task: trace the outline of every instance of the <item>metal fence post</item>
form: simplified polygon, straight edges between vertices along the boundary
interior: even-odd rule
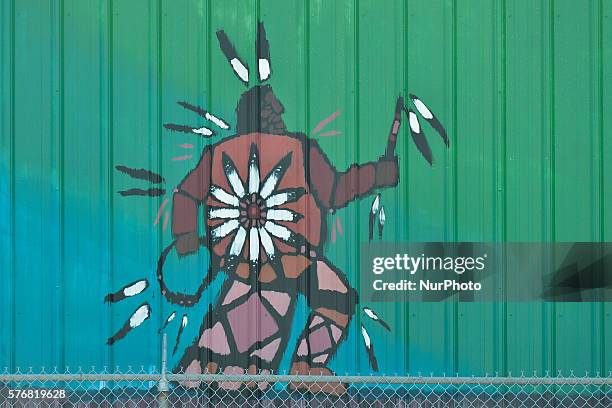
[[[167,367],[167,335],[168,334],[164,333],[162,339],[161,362],[161,376],[158,385],[158,403],[160,408],[168,408],[168,397],[169,389],[168,382],[166,377]]]

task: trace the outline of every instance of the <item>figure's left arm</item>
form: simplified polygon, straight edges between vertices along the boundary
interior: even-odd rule
[[[403,103],[403,99],[399,97],[396,106],[394,118],[388,138],[386,152],[376,161],[351,165],[346,171],[338,172],[331,163],[316,141],[309,140],[309,176],[315,192],[322,204],[331,209],[339,209],[344,207],[353,200],[371,194],[375,189],[396,186],[399,181],[398,159],[394,152],[398,133],[400,128]]]
[[[310,166],[309,170],[311,183],[319,199],[327,208],[334,209],[343,208],[355,199],[369,195],[377,189],[395,186],[399,183],[399,172],[397,156],[381,156],[378,161],[352,165],[345,171],[340,172],[335,169],[316,142],[310,142]]]

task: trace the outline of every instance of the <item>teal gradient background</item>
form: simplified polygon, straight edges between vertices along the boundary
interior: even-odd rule
[[[116,191],[147,185],[114,171],[115,164],[146,168],[163,174],[169,192],[194,165],[204,145],[218,141],[165,131],[163,123],[205,125],[175,103],[181,99],[197,104],[235,124],[235,105],[244,88],[231,71],[216,42],[215,30],[224,28],[252,69],[256,66],[254,46],[257,20],[264,20],[270,42],[273,74],[270,83],[285,107],[287,128],[309,134],[319,121],[338,110],[342,114],[325,129],[341,131],[341,136],[316,138],[338,169],[377,158],[384,150],[397,94],[416,93],[428,104],[444,124],[451,139],[449,151],[429,126],[424,125],[436,161],[431,168],[419,155],[404,125],[398,142],[401,170],[399,187],[382,192],[387,218],[385,241],[610,241],[612,237],[612,143],[605,127],[612,118],[612,90],[608,78],[612,73],[612,3],[605,1],[462,0],[408,1],[154,0],[9,0],[0,2],[0,318],[0,366],[17,367],[158,367],[161,338],[156,332],[173,309],[179,316],[167,330],[172,348],[181,315],[186,312],[190,320],[173,361],[195,337],[208,303],[213,302],[218,281],[195,308],[185,310],[168,305],[160,295],[154,272],[158,254],[171,240],[170,232],[152,224],[163,198],[120,197]],[[390,334],[357,313],[346,341],[331,364],[339,373],[371,372],[358,329],[362,321],[369,329],[383,373],[456,373],[470,375],[547,372],[604,373],[612,370],[612,305],[604,303],[510,303],[502,296],[495,302],[385,303],[370,305],[392,326]],[[327,254],[348,276],[354,287],[359,287],[359,246],[367,237],[370,198],[339,211],[345,234],[327,245]],[[184,260],[172,259],[168,280],[176,288],[194,290],[206,270],[206,254]],[[111,348],[104,343],[145,299],[153,309],[152,318]],[[103,303],[104,295],[145,276],[152,285],[142,295],[111,306]],[[296,339],[309,311],[301,299],[291,338]],[[499,282],[501,289],[513,273],[501,267]],[[177,146],[183,142],[196,145],[189,153]],[[172,161],[182,154],[194,154],[191,160]],[[288,369],[288,355],[281,368]]]

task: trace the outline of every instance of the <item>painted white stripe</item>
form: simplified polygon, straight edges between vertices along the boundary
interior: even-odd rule
[[[229,251],[230,256],[239,256],[243,249],[246,238],[246,229],[241,226],[236,234]]]
[[[386,216],[384,211],[384,207],[381,207],[379,215],[379,221],[381,225],[385,225],[384,224],[386,220]]]
[[[363,309],[367,316],[374,320],[378,320],[378,318],[372,310],[368,308],[365,308]]]
[[[270,195],[270,194],[274,192],[279,181],[278,176],[278,167],[272,170],[270,176],[266,180],[260,191],[260,195],[263,199],[267,199]]]
[[[292,211],[284,209],[269,209],[266,214],[266,218],[270,220],[283,221],[294,221],[296,217],[296,213]]]
[[[259,260],[259,235],[257,227],[251,227],[249,235],[249,257],[250,261],[255,261]]]
[[[220,209],[213,209],[209,211],[209,218],[212,219],[231,219],[238,218],[240,214],[240,213],[239,209],[231,208],[222,208]]]
[[[270,75],[270,65],[268,60],[266,59],[259,59],[258,62],[258,67],[259,77],[260,81],[264,81],[268,79]]]
[[[369,335],[366,330],[364,326],[362,326],[361,329],[362,335],[366,346],[369,350],[371,347],[371,340]]]
[[[280,193],[270,196],[266,201],[266,205],[268,208],[273,207],[275,207],[283,204],[287,202],[289,198],[289,194],[287,193]]]
[[[123,294],[127,297],[133,296],[138,294],[142,292],[147,286],[147,281],[145,280],[141,280],[124,289]]]
[[[264,227],[268,232],[276,237],[277,237],[286,241],[288,241],[291,236],[291,231],[285,227],[281,225],[275,223],[271,221],[267,221],[264,226]]]
[[[241,180],[235,168],[232,166],[225,169],[226,174],[229,182],[232,188],[234,193],[241,199],[245,194],[245,190]]]
[[[176,316],[176,312],[174,312],[167,318],[167,322],[171,322]]]
[[[213,196],[218,200],[224,203],[235,207],[239,207],[239,199],[235,196],[226,192],[226,191],[221,188],[216,186],[212,186],[210,191]]]
[[[377,195],[374,201],[373,202],[371,209],[372,214],[374,214],[379,211],[380,198],[380,194],[377,194]]]
[[[213,115],[206,111],[205,118],[208,120],[212,122],[219,127],[223,129],[228,129],[231,127],[223,120]]]
[[[249,192],[250,194],[259,192],[260,181],[260,177],[259,170],[255,162],[249,164]]]
[[[137,327],[145,321],[149,316],[150,310],[149,305],[146,304],[139,307],[130,318],[129,323],[130,327],[133,328]]]
[[[412,130],[416,133],[420,133],[420,124],[416,115],[413,111],[410,111],[409,114],[409,123]]]
[[[413,101],[418,112],[426,119],[431,119],[433,118],[433,114],[421,100],[417,98],[416,97]]]
[[[225,222],[211,231],[213,238],[222,238],[226,236],[233,231],[238,228],[239,224],[238,220],[233,219]]]
[[[212,130],[208,128],[204,127],[200,127],[202,128],[193,129],[192,132],[196,134],[204,135],[205,136],[209,136],[213,134]]]
[[[188,324],[188,319],[187,315],[184,315],[182,318],[182,322],[181,324],[183,328]]]
[[[268,233],[265,228],[261,227],[259,228],[260,240],[262,245],[267,255],[270,259],[274,259],[275,255],[274,247],[272,239]]]
[[[233,58],[230,62],[234,70],[240,78],[244,82],[248,83],[249,79],[249,74],[248,70],[237,58]]]

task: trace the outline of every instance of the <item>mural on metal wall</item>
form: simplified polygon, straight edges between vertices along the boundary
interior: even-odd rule
[[[369,239],[382,236],[386,217],[379,190],[396,186],[399,181],[398,159],[395,148],[403,113],[407,115],[413,141],[425,159],[432,164],[432,154],[416,113],[398,96],[384,153],[377,161],[353,165],[344,171],[338,171],[315,140],[308,138],[304,133],[289,131],[283,120],[284,107],[270,86],[264,84],[272,75],[269,46],[263,24],[259,23],[256,45],[258,84],[242,94],[236,107],[237,119],[235,134],[204,148],[198,164],[173,191],[171,225],[174,241],[162,252],[157,265],[157,277],[161,292],[168,302],[184,307],[196,306],[204,291],[220,271],[227,275],[216,301],[205,317],[196,340],[183,353],[176,370],[197,373],[223,371],[227,373],[268,372],[276,371],[286,350],[293,347],[291,373],[331,375],[328,364],[347,335],[347,329],[358,305],[358,295],[342,271],[325,256],[325,245],[328,234],[328,216],[359,198],[374,195],[369,216]],[[164,279],[164,265],[169,252],[176,251],[181,257],[195,253],[204,247],[210,255],[210,269],[197,290],[191,294],[175,292],[168,287]],[[238,55],[224,31],[219,30],[217,36],[221,49],[237,77],[248,87],[250,80],[250,68]],[[288,344],[297,299],[300,294],[307,299],[311,312],[296,345]],[[151,314],[149,303],[143,303],[108,342],[110,346],[148,319]],[[449,143],[445,130],[435,116],[418,97],[409,95],[417,112]],[[115,293],[107,296],[106,301],[115,302],[141,293],[149,284],[143,279],[127,285]],[[182,107],[195,113],[222,130],[230,130],[230,124],[200,107],[180,101]],[[117,170],[135,178],[158,184],[164,183],[163,177],[147,170],[118,166]],[[218,134],[212,128],[165,124],[165,129],[195,134],[208,139]],[[366,327],[362,326],[361,332],[372,369],[378,369],[374,348]],[[164,188],[154,187],[147,190],[137,189],[121,191],[121,195],[159,196],[165,194]],[[389,326],[371,307],[362,307],[364,315],[391,331]],[[336,112],[320,123],[311,133],[319,133],[337,116]],[[205,215],[205,236],[198,236],[198,219],[200,212]],[[176,352],[183,329],[188,323],[188,317],[183,315],[174,348]],[[332,224],[332,239],[343,230],[338,217]],[[169,315],[160,331],[176,318],[175,310]],[[168,200],[164,200],[155,222],[159,222]],[[226,388],[239,388],[240,384],[221,383]],[[301,387],[318,387],[317,384],[302,384]],[[327,131],[326,135],[336,135],[337,131]],[[168,223],[168,211],[163,224]]]

